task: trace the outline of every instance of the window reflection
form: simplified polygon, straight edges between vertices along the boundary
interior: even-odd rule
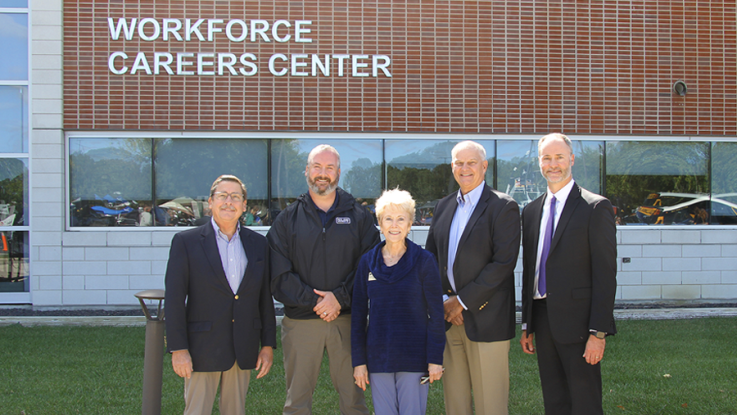
[[[386,140],[385,145],[387,180],[387,188],[392,189],[398,187],[411,193],[416,203],[416,214],[414,225],[431,225],[434,208],[440,199],[455,191],[459,188],[452,174],[451,163],[452,159],[451,154],[452,149],[460,140]],[[493,186],[493,169],[495,152],[493,140],[474,140],[485,147],[489,164],[486,175],[486,181],[488,185]]]
[[[27,220],[28,216],[28,176],[27,159],[9,159],[0,159],[0,226],[28,226]]]
[[[25,86],[0,86],[0,138],[0,153],[23,153],[28,152],[28,88]]]
[[[0,56],[13,58],[0,60],[0,80],[28,80],[28,15],[24,13],[0,13],[0,25],[3,29],[0,33]]]
[[[71,226],[137,226],[140,222],[139,211],[152,201],[151,150],[151,139],[140,138],[110,139],[71,138],[70,142]]]
[[[306,140],[286,139],[272,141],[271,152],[271,176],[272,198],[271,209],[274,216],[294,201],[300,195],[307,192],[305,170],[309,153],[313,148],[320,144],[327,144],[332,146],[339,152],[341,160],[339,186],[346,191],[352,194],[354,198],[373,213],[375,199],[379,197],[382,189],[382,140]]]
[[[266,208],[267,192],[267,140],[200,139],[155,139],[155,154],[156,204],[152,208],[152,222],[157,226],[196,226],[208,222],[211,215],[208,206],[210,188],[214,180],[221,175],[226,174],[235,175],[243,182],[247,190],[248,208],[242,219],[243,224],[253,226],[270,223],[270,217]]]
[[[737,224],[737,143],[714,143],[712,149],[712,176],[711,223],[716,224]]]
[[[520,141],[499,141],[497,158],[498,190],[506,193],[516,200],[521,209],[546,191],[546,183],[540,172],[538,160],[537,140],[522,140]]]
[[[709,150],[709,143],[637,142],[611,142],[607,144],[606,186],[607,196],[617,208],[617,224],[636,225],[660,224],[667,225],[709,224],[709,176],[708,172]]]
[[[27,292],[29,289],[29,255],[28,232],[24,231],[0,231],[1,246],[0,247],[0,293],[5,292]]]
[[[28,6],[28,1],[26,0],[0,0],[0,8],[27,8]]]

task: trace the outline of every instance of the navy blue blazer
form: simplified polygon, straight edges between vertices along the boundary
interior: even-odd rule
[[[265,237],[242,226],[239,234],[248,260],[247,267],[237,293],[233,294],[223,269],[212,224],[209,222],[202,226],[176,234],[172,241],[165,279],[165,318],[168,352],[188,349],[192,359],[194,371],[200,372],[229,370],[237,360],[240,369],[254,369],[262,346],[276,347],[276,323],[274,306],[270,290],[269,265],[269,249]]]
[[[438,258],[444,294],[452,295],[457,294],[469,309],[463,311],[464,326],[468,338],[473,341],[486,342],[509,340],[515,337],[516,314],[514,272],[520,247],[520,211],[517,203],[509,196],[486,185],[460,239],[453,268],[456,289],[455,293],[448,280],[447,269],[450,227],[457,207],[457,192],[448,195],[437,204],[425,247]]]

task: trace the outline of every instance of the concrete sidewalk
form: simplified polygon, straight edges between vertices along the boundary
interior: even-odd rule
[[[0,321],[0,326],[19,324],[23,326],[58,326],[62,325],[81,326],[145,326],[147,320],[142,316],[17,316],[1,316]],[[661,309],[618,309],[614,311],[615,319],[620,320],[662,320],[685,319],[716,317],[737,317],[737,308],[663,308]],[[517,312],[517,322],[520,323],[521,313]],[[280,315],[276,322],[281,323]]]

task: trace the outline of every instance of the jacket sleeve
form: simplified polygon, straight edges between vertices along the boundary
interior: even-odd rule
[[[275,349],[277,348],[276,339],[276,326],[275,309],[270,287],[269,266],[265,266],[264,269],[263,281],[261,285],[261,289],[259,301],[259,309],[262,327],[261,334],[261,347],[270,346]],[[265,248],[266,259],[266,263],[269,264],[269,248]]]
[[[167,352],[188,349],[186,304],[189,288],[189,261],[186,246],[180,234],[175,234],[172,240],[165,278],[165,304],[166,316],[165,321],[167,341]]]
[[[371,216],[367,214],[363,214],[360,222],[361,226],[360,231],[360,258],[380,242],[380,236]],[[338,301],[343,309],[351,307],[352,299],[353,287],[355,276],[355,269],[344,278],[342,283],[338,287],[332,291]],[[356,209],[365,209],[359,205]]]
[[[423,283],[423,290],[427,306],[428,323],[427,328],[427,363],[442,365],[446,339],[444,315],[443,297],[441,281],[436,259],[433,254],[427,253],[423,258],[421,276]]]
[[[367,364],[367,356],[366,352],[367,336],[368,301],[367,289],[368,269],[367,262],[362,257],[356,275],[357,279],[353,287],[353,300],[351,314],[351,335],[352,363],[353,367]]]
[[[508,286],[511,279],[513,288],[514,272],[519,252],[520,242],[520,219],[519,208],[516,202],[512,200],[501,200],[505,204],[499,208],[499,212],[493,219],[492,233],[490,237],[492,241],[492,257],[490,261],[473,281],[463,287],[458,293],[463,302],[468,308],[469,312],[476,313],[483,304],[489,300],[498,288]]]
[[[612,204],[605,199],[596,204],[592,213],[589,226],[589,240],[591,259],[592,289],[591,310],[589,324],[589,329],[606,332],[610,334],[617,333],[614,324],[613,313],[616,291],[616,228]]]
[[[286,306],[299,307],[314,307],[317,303],[319,296],[315,294],[312,287],[306,284],[293,270],[293,265],[290,258],[289,245],[290,232],[286,230],[286,215],[278,215],[267,235],[270,251],[271,290],[275,299]]]
[[[531,290],[530,283],[534,284],[534,280],[528,279],[528,273],[531,272],[534,274],[534,270],[530,271],[528,265],[528,256],[534,254],[528,251],[524,245],[523,247],[523,270],[522,279],[521,302],[521,322],[526,330],[529,323],[528,318],[528,312],[527,308],[528,302],[533,300],[529,296],[528,290]],[[522,213],[521,217],[522,229],[522,235],[524,239],[526,234],[525,230],[526,206]],[[530,241],[523,241],[524,244]]]

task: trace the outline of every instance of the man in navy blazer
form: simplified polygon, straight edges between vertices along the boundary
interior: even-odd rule
[[[239,220],[246,207],[246,188],[236,176],[222,175],[213,183],[208,201],[212,214],[212,220],[202,226],[176,234],[172,241],[165,279],[165,292],[167,348],[172,354],[172,365],[175,372],[184,379],[185,415],[211,413],[218,386],[221,390],[219,407],[222,414],[245,414],[245,401],[252,369],[258,370],[257,379],[269,373],[273,360],[273,350],[276,346],[276,325],[274,305],[270,292],[269,267],[269,249],[265,237],[241,226]]]
[[[602,387],[600,363],[603,357],[606,343],[605,337],[616,333],[613,312],[616,289],[616,229],[613,208],[609,200],[586,190],[576,184],[570,172],[575,160],[570,139],[562,134],[554,133],[542,137],[538,144],[540,170],[547,181],[548,188],[546,194],[527,205],[523,212],[523,274],[522,313],[523,331],[521,342],[524,353],[537,354],[546,415],[577,415],[602,414]]]
[[[518,256],[520,241],[519,207],[511,197],[486,185],[484,180],[488,165],[485,149],[474,141],[463,141],[452,149],[452,170],[460,190],[444,198],[437,204],[425,247],[438,258],[443,289],[446,332],[444,390],[446,415],[472,414],[472,399],[477,414],[508,414],[509,377],[508,356],[511,339],[515,337],[515,301],[514,270]]]

